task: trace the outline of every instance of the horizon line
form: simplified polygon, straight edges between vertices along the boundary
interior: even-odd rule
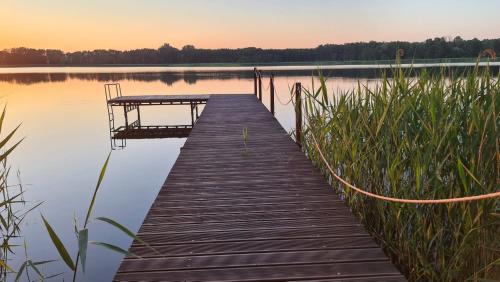
[[[407,40],[399,40],[379,41],[375,40],[359,41],[354,41],[339,43],[322,43],[312,47],[288,47],[284,48],[268,47],[246,46],[233,48],[229,47],[206,48],[202,47],[197,47],[192,44],[186,44],[181,47],[177,47],[167,42],[163,43],[158,47],[144,47],[124,49],[105,48],[89,49],[83,49],[65,50],[57,48],[39,48],[24,46],[23,45],[15,47],[3,48],[0,51],[9,51],[15,49],[23,49],[21,48],[37,50],[56,50],[68,53],[92,51],[102,50],[111,51],[118,51],[122,52],[135,50],[148,49],[156,50],[166,45],[170,46],[176,49],[181,50],[186,47],[191,46],[198,50],[227,50],[250,49],[275,50],[300,49],[314,49],[322,46],[335,45],[344,45],[375,42],[376,43],[424,43],[428,40],[443,39],[447,42],[451,42],[458,37],[465,41],[477,40],[481,41],[492,40],[498,40],[500,37],[496,37],[480,38],[476,37],[470,38],[465,38],[459,35],[458,35],[451,37],[453,36],[430,37],[423,40],[415,40],[411,41]]]

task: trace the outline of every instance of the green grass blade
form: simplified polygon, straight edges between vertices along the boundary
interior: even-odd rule
[[[98,191],[104,177],[107,167],[111,154],[111,152],[110,152],[104,164],[101,169],[101,170],[92,199],[91,198],[91,202],[87,211],[86,220],[85,218],[84,228],[86,227],[94,206],[97,194]]]
[[[0,133],[2,132],[4,117],[5,119],[6,110],[6,106],[4,106],[4,108],[2,112],[2,115],[0,117]]]
[[[0,266],[6,269],[11,272],[15,273],[16,271],[13,270],[5,261],[6,260],[0,259]]]
[[[26,261],[28,262],[28,266],[29,266],[38,274],[40,278],[44,279],[44,277],[42,273],[34,263],[30,260]]]
[[[15,129],[10,132],[1,142],[0,140],[0,148],[3,148],[7,143],[13,136],[19,128],[20,126],[19,124]]]
[[[60,239],[46,219],[45,219],[43,215],[42,214],[42,219],[51,239],[59,254],[63,260],[70,269],[74,271],[75,269],[75,265],[64,245]]]
[[[145,245],[146,246],[156,253],[162,255],[157,250],[152,247],[147,243],[140,238],[135,234],[124,226],[117,222],[109,218],[103,217],[99,217],[95,219],[106,223],[116,228],[124,233],[130,237]]]
[[[14,144],[11,148],[7,150],[1,155],[0,156],[0,162],[4,161],[4,160],[20,143],[25,139],[21,139],[21,140]]]
[[[26,267],[27,263],[27,261],[25,261],[20,267],[14,280],[14,281],[18,282],[21,277],[21,276],[23,273]]]
[[[133,256],[138,258],[142,258],[141,257],[119,247],[111,244],[102,242],[90,241],[91,244],[102,247],[109,250],[122,254],[127,255]]]
[[[83,272],[85,272],[86,258],[87,249],[88,243],[88,229],[86,228],[81,230],[78,233],[78,243],[80,260],[82,267]]]
[[[56,260],[43,260],[45,261],[32,262],[33,264],[38,266],[39,265],[44,265],[50,263],[58,261]]]
[[[60,273],[55,274],[45,277],[45,280],[53,278],[60,276],[64,274],[64,272],[60,272]]]

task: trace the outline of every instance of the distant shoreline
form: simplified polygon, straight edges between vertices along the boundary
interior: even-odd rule
[[[168,67],[172,68],[183,67],[253,67],[280,66],[340,66],[371,65],[377,66],[396,65],[395,60],[374,60],[370,61],[360,60],[351,60],[349,61],[303,61],[281,62],[257,63],[190,63],[168,64],[77,64],[73,65],[65,64],[37,64],[15,65],[0,65],[0,69],[5,68],[77,68],[89,67],[93,68],[108,67]],[[402,59],[401,64],[406,65],[415,64],[446,64],[476,63],[478,58],[442,58],[440,59]],[[482,57],[481,62],[499,63],[500,59],[493,60]]]
[[[153,65],[128,65],[123,64],[107,65],[42,65],[20,66],[0,66],[0,74],[26,74],[49,73],[130,73],[185,72],[245,72],[252,71],[255,66],[264,71],[285,71],[331,70],[356,70],[387,69],[394,68],[397,64],[393,61],[351,61],[347,62],[301,62],[258,64],[174,64],[167,65],[163,64]],[[415,60],[411,62],[403,60],[399,66],[403,68],[428,68],[451,67],[472,67],[476,65],[477,59],[461,60],[462,61],[448,59],[438,60]],[[481,60],[478,65],[496,67],[500,67],[500,61]]]

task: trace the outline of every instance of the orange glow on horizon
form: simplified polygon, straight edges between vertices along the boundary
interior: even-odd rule
[[[345,1],[293,0],[284,5],[282,1],[211,0],[209,5],[206,0],[132,1],[106,0],[72,1],[50,0],[43,1],[29,0],[20,1],[4,0],[0,8],[0,50],[17,47],[26,47],[69,51],[103,49],[127,50],[141,48],[157,48],[166,42],[177,48],[190,44],[198,48],[238,48],[249,47],[272,48],[312,48],[321,44],[354,42],[375,40],[380,41],[422,41],[428,38],[461,36],[466,39],[474,38],[500,38],[500,19],[495,13],[494,7],[484,10],[480,4],[445,5],[452,0],[444,0],[430,6],[422,1],[386,1],[376,4],[359,0]],[[467,17],[468,21],[460,20]]]

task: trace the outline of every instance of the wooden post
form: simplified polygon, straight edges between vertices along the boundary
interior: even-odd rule
[[[194,117],[193,104],[191,101],[190,104],[191,116],[192,126],[194,126]]]
[[[128,122],[128,118],[127,107],[125,103],[124,108],[124,112],[125,124],[125,128],[128,129],[129,127]]]
[[[254,76],[254,93],[257,97],[257,68],[254,67],[253,78]]]
[[[274,76],[275,75],[271,74],[270,79],[270,104],[271,112],[274,117],[275,113],[275,109],[274,98],[275,93],[274,80]]]
[[[259,100],[262,101],[262,75],[261,71],[258,71],[258,78],[259,94]]]
[[[296,142],[299,147],[302,147],[301,138],[302,140],[302,112],[301,91],[301,83],[297,82],[295,86],[295,105],[296,125]]]
[[[138,125],[140,128],[141,124],[141,120],[140,111],[140,107],[138,103],[137,106],[137,115]]]

